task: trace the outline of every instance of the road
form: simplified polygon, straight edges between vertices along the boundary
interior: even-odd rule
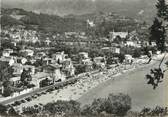
[[[95,88],[91,90],[80,98],[78,101],[82,104],[82,106],[86,104],[90,104],[95,98],[105,97],[109,96],[107,95],[111,93],[117,94],[115,93],[122,93],[127,94],[131,97],[132,101],[132,110],[137,111],[141,110],[144,107],[154,107],[158,105],[163,106],[168,106],[168,90],[167,92],[168,86],[168,71],[165,75],[164,83],[163,81],[156,90],[153,90],[152,86],[151,85],[147,85],[147,80],[145,79],[145,75],[148,73],[150,73],[150,69],[153,68],[155,68],[159,66],[159,61],[158,61],[154,64],[145,66],[145,67],[140,68],[136,69],[133,71],[127,72],[122,75],[116,77],[115,80],[111,79],[106,82],[99,85]],[[165,60],[168,60],[168,58],[167,56]]]
[[[27,97],[30,97],[36,94],[37,93],[39,93],[47,90],[52,88],[61,86],[67,83],[73,82],[74,81],[80,78],[81,77],[76,77],[78,78],[73,78],[68,80],[64,82],[60,82],[53,85],[48,86],[43,88],[36,89],[30,92],[16,97],[9,99],[8,99],[4,101],[0,102],[0,104],[6,105],[12,103],[16,101],[21,100]]]

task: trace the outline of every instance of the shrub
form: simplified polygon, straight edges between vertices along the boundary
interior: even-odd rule
[[[134,58],[137,58],[141,56],[141,50],[139,49],[135,49],[133,55]]]
[[[152,109],[153,108],[146,108],[142,109],[142,111],[138,114],[141,116],[146,116],[151,117],[155,116],[156,117],[157,116],[164,117],[168,115],[168,109],[166,106],[165,108],[163,107],[156,106],[156,107]]]
[[[64,114],[62,113],[70,115],[76,114],[79,114],[80,112],[80,103],[79,103],[75,101],[59,101],[52,103],[48,103],[48,104],[44,106],[44,110],[52,114]]]
[[[106,112],[112,114],[121,115],[125,115],[128,111],[129,110],[131,109],[131,98],[127,95],[121,94],[115,95],[111,94],[107,97],[109,98],[106,100]]]
[[[9,96],[14,92],[13,89],[9,88],[11,87],[8,87],[4,88],[4,90],[2,96],[7,97]]]
[[[94,100],[92,104],[89,106],[85,106],[85,107],[82,112],[83,115],[91,114],[92,115],[98,115],[103,112],[106,112],[108,114],[114,114],[118,116],[122,116],[127,114],[126,113],[131,109],[131,99],[128,95],[120,94],[116,95],[110,94],[107,99],[103,98],[101,98]]]
[[[7,107],[4,105],[0,104],[0,116],[8,115],[7,114]]]

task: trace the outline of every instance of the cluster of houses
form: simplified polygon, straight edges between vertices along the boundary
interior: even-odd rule
[[[55,81],[61,80],[62,81],[66,79],[68,77],[75,75],[75,69],[72,62],[70,58],[67,57],[69,56],[63,53],[65,52],[58,52],[52,55],[52,57],[50,58],[43,52],[36,52],[35,54],[34,50],[28,49],[19,50],[22,56],[18,56],[14,54],[14,50],[10,49],[4,49],[0,58],[0,61],[3,62],[8,63],[11,68],[12,66],[13,70],[13,77],[10,78],[10,80],[11,84],[16,85],[18,84],[21,78],[21,74],[22,74],[24,70],[29,70],[30,74],[32,77],[32,83],[38,88],[41,81],[46,78],[49,78]],[[41,64],[37,65],[35,64],[41,61]]]
[[[95,66],[101,68],[105,68],[106,64],[106,57],[100,56],[94,58],[90,58],[88,52],[78,52],[75,56],[70,58],[68,55],[63,52],[57,52],[49,56],[47,52],[39,51],[34,48],[24,48],[17,52],[12,49],[3,49],[2,55],[0,58],[0,62],[7,62],[14,70],[12,79],[11,77],[10,80],[14,86],[20,83],[21,75],[25,69],[26,70],[29,71],[32,78],[32,83],[38,88],[40,87],[40,83],[44,80],[48,79],[53,82],[63,81],[70,77],[74,76],[79,69],[83,69],[83,72],[87,72],[93,70]],[[111,53],[116,54],[121,54],[121,47],[130,47],[140,48],[143,46],[147,46],[150,44],[146,41],[140,41],[136,31],[128,32],[117,32],[113,31],[109,33],[109,38],[91,39],[83,32],[66,32],[62,35],[58,34],[46,37],[44,41],[49,48],[51,43],[56,43],[60,45],[76,46],[77,45],[81,47],[85,47],[91,45],[95,45],[102,48],[100,50],[105,52],[110,50]],[[26,30],[24,26],[19,26],[15,27],[10,27],[12,28],[2,30],[3,38],[12,40],[16,43],[20,41],[30,42],[35,43],[41,41],[39,33],[36,31],[30,30]],[[131,55],[125,56],[129,64],[133,59]],[[156,46],[156,42],[152,42],[152,46]],[[19,57],[18,55],[19,52]]]
[[[12,39],[13,42],[18,42],[22,41],[35,43],[39,41],[39,35],[37,31],[33,30],[26,30],[25,27],[26,26],[20,25],[16,26],[13,26],[9,28],[3,29],[1,33],[4,35],[5,35],[5,39]]]
[[[1,31],[1,35],[2,39],[6,39],[11,40],[14,44],[15,45],[19,42],[21,41],[33,43],[35,44],[36,42],[40,43],[44,43],[45,45],[49,46],[52,44],[64,45],[71,46],[76,46],[85,47],[94,45],[104,47],[104,46],[108,46],[108,43],[119,43],[120,45],[127,46],[137,47],[140,48],[141,46],[146,44],[147,46],[149,45],[148,41],[140,40],[137,31],[135,30],[131,32],[126,31],[124,32],[117,32],[113,30],[114,31],[109,32],[109,38],[105,38],[92,39],[92,37],[91,37],[84,32],[66,32],[63,34],[44,34],[35,30],[28,30],[24,27],[26,26],[19,25],[18,26],[14,26],[5,28],[2,30]],[[153,42],[152,44],[155,46],[156,44]]]
[[[102,67],[100,68],[104,68],[106,64],[105,59],[104,57],[96,57],[92,60],[86,52],[81,52],[76,55],[79,59],[77,61],[73,61],[72,59],[68,57],[68,55],[63,52],[57,52],[53,54],[49,57],[46,52],[41,52],[43,51],[37,52],[33,51],[35,50],[29,49],[23,49],[18,52],[22,55],[20,56],[18,56],[14,54],[16,52],[12,49],[4,49],[0,58],[0,61],[3,62],[8,63],[10,67],[11,66],[13,70],[13,74],[11,78],[10,77],[10,81],[13,86],[14,87],[18,85],[21,81],[21,75],[24,71],[24,70],[28,71],[32,78],[31,83],[35,85],[36,88],[39,88],[42,81],[48,79],[52,82],[54,83],[59,81],[63,81],[69,78],[74,76],[76,72],[77,67],[75,66],[81,65],[85,66],[84,72],[88,72],[92,70],[93,70],[93,63],[96,63],[96,65]]]

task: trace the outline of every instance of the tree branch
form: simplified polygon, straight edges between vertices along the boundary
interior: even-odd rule
[[[165,53],[165,54],[161,61],[159,65],[159,69],[161,66],[161,65],[163,62],[165,58],[167,53]]]

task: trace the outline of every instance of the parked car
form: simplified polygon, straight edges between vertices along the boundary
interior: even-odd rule
[[[28,101],[29,103],[32,99],[29,97],[25,99]]]
[[[23,103],[27,102],[25,100],[21,100],[22,104]]]

